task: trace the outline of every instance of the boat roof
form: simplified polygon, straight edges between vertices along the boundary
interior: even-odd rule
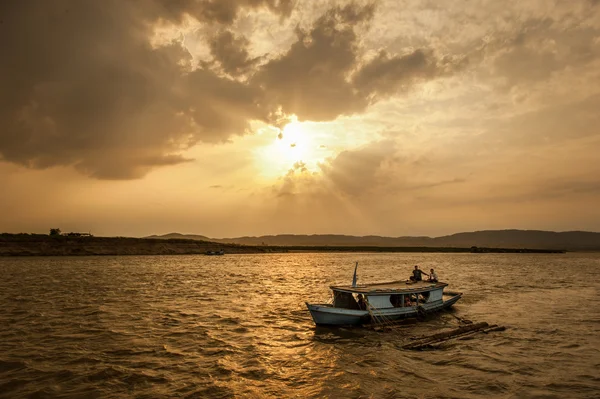
[[[399,281],[385,282],[369,284],[359,285],[352,287],[352,285],[336,286],[330,286],[331,290],[345,292],[367,294],[399,294],[408,293],[425,292],[440,288],[446,287],[448,283],[439,282],[419,281],[415,282],[410,280],[401,280]]]

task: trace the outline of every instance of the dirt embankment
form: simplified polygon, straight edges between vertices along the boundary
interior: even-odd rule
[[[226,254],[239,253],[262,253],[266,250],[257,247],[215,243],[204,241],[177,239],[169,240],[117,237],[75,237],[23,234],[0,234],[0,256],[65,256],[98,255],[169,255],[204,254],[210,251],[222,251]]]

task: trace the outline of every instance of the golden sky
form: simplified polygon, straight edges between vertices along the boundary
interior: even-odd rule
[[[177,232],[223,237],[270,234],[437,235],[484,229],[600,230],[600,2],[596,0],[476,1],[391,0],[385,1],[199,0],[146,0],[135,2],[116,0],[8,0],[0,4],[0,232],[46,232],[52,227],[101,235],[139,236]]]

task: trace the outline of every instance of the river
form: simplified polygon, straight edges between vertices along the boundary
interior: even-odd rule
[[[430,253],[370,254],[293,253],[258,255],[0,258],[0,398],[159,398],[163,397],[204,398],[323,398],[600,398],[600,254],[448,254]],[[328,285],[351,282],[354,262],[359,261],[359,283],[408,278],[415,263],[427,271],[434,266],[441,281],[449,283],[449,289],[465,294],[453,310],[390,333],[357,328],[315,328],[303,302],[323,302],[329,298]],[[413,351],[400,349],[410,338],[457,326],[457,317],[507,326],[507,331],[475,335],[471,339],[450,341],[437,350]]]

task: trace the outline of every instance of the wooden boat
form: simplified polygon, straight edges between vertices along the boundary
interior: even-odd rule
[[[357,263],[352,285],[342,286],[329,286],[333,294],[333,303],[312,304],[306,303],[315,324],[320,325],[357,325],[373,323],[385,323],[404,318],[421,316],[448,308],[458,301],[462,297],[462,293],[443,293],[448,284],[442,282],[416,281],[406,280],[360,285],[356,283],[356,273]]]

